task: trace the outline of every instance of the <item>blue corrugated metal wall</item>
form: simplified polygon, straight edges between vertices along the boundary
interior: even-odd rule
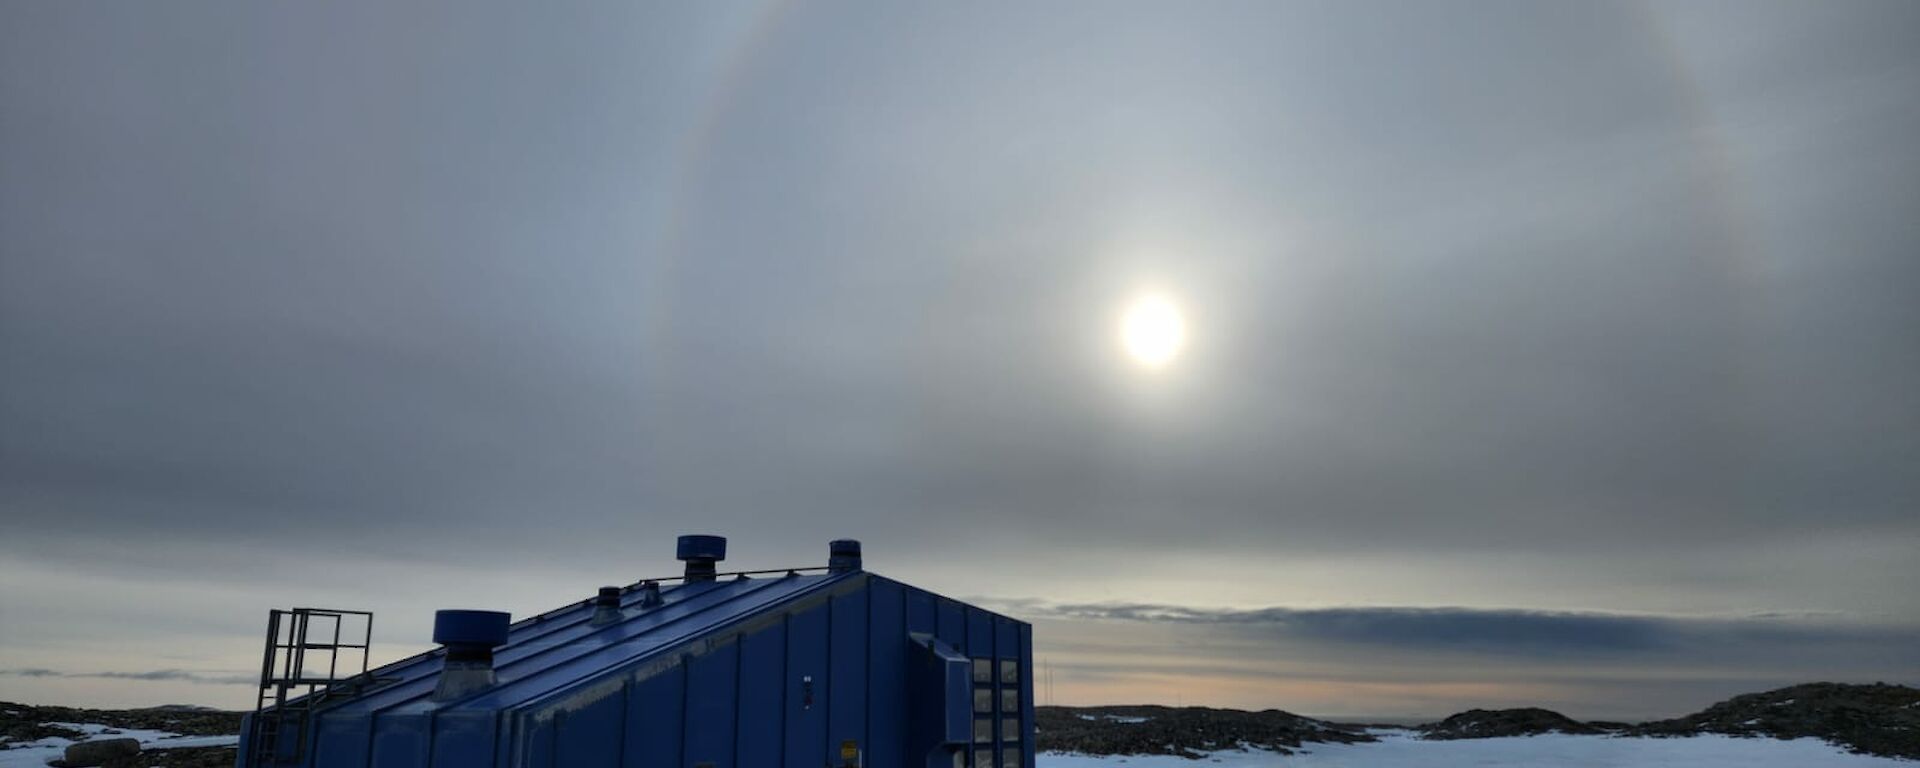
[[[967,656],[990,659],[997,672],[1000,659],[1017,661],[1021,681],[988,689],[987,713],[976,712],[986,749],[970,749],[962,764],[971,768],[1009,768],[1032,765],[1029,633],[1025,624],[885,579],[872,577],[862,588],[838,593],[754,630],[709,638],[711,648],[688,655],[683,664],[632,682],[626,690],[589,704],[568,700],[558,716],[536,709],[522,716],[537,735],[528,739],[524,765],[542,768],[669,766],[727,768],[840,765],[842,742],[855,742],[867,767],[917,765],[906,750],[908,697],[904,674],[913,632],[929,632]],[[638,721],[615,714],[615,703],[661,714]],[[621,751],[612,733],[647,745]],[[1011,756],[1000,745],[1011,742]]]

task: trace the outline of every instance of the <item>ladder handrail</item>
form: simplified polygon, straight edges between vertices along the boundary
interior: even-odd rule
[[[245,765],[251,768],[266,768],[304,761],[309,745],[309,715],[337,687],[357,689],[379,682],[369,675],[373,612],[367,611],[309,608],[270,609],[256,709],[250,722],[249,747]],[[342,650],[358,650],[362,659],[359,673],[341,678],[338,656]],[[326,677],[307,675],[307,654],[309,650],[328,654]],[[358,643],[343,642],[347,617],[364,617]],[[313,618],[332,619],[331,642],[315,642],[327,636],[323,627],[319,638],[314,638]],[[291,754],[281,746],[290,721],[297,723]],[[304,687],[305,693],[289,698],[294,689]]]

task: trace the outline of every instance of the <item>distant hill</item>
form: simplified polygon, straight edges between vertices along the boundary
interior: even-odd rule
[[[1373,737],[1354,727],[1338,725],[1272,709],[1258,712],[1200,707],[1139,706],[1067,707],[1043,706],[1036,709],[1036,736],[1039,750],[1101,755],[1130,755],[1163,754],[1199,759],[1201,753],[1249,746],[1265,748],[1288,755],[1306,743],[1348,743],[1376,741]]]
[[[1414,729],[1422,732],[1422,738],[1433,740],[1446,740],[1524,736],[1552,733],[1581,734],[1600,734],[1608,731],[1594,725],[1580,722],[1554,711],[1536,708],[1494,710],[1474,709],[1450,716],[1438,722],[1421,725]]]
[[[1628,735],[1666,737],[1709,733],[1787,739],[1806,737],[1820,738],[1857,752],[1874,755],[1920,759],[1920,689],[1907,686],[1880,684],[1866,685],[1811,683],[1730,698],[1691,716],[1645,723],[1628,730]]]

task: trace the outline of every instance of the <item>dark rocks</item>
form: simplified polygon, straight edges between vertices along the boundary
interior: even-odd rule
[[[1537,708],[1493,710],[1473,709],[1450,716],[1441,721],[1419,726],[1415,729],[1422,732],[1422,738],[1432,740],[1446,740],[1527,736],[1551,733],[1582,734],[1604,734],[1603,729],[1574,720],[1554,711]]]
[[[1813,683],[1735,697],[1712,706],[1701,712],[1676,719],[1644,723],[1626,732],[1638,736],[1689,736],[1705,733],[1785,739],[1808,737],[1823,739],[1861,753],[1920,760],[1920,688],[1884,684],[1864,685]]]
[[[139,740],[132,738],[112,738],[79,742],[69,745],[64,751],[63,764],[69,768],[92,768],[104,765],[112,759],[138,756],[141,750]]]
[[[237,762],[237,749],[232,747],[205,747],[201,748],[150,749],[135,756],[105,763],[101,768],[232,768]]]
[[[23,705],[9,705],[22,715],[7,714],[4,710],[0,710],[0,736],[7,737],[5,742],[0,744],[0,750],[9,747],[17,743],[33,741],[45,738],[54,737],[76,740],[85,738],[87,734],[78,730],[42,721],[32,717],[26,712],[18,708]]]
[[[1690,716],[1629,726],[1618,723],[1582,723],[1545,709],[1471,710],[1419,728],[1427,739],[1460,739],[1559,733],[1665,737],[1711,734],[1785,739],[1818,738],[1864,754],[1920,759],[1920,689],[1887,684],[1861,685],[1813,683],[1735,697]]]
[[[180,706],[130,710],[98,710],[51,706],[34,706],[0,701],[0,735],[9,737],[0,749],[15,747],[23,743],[49,737],[57,737],[78,741],[88,736],[82,731],[51,723],[83,723],[109,726],[99,733],[109,734],[121,729],[153,730],[192,736],[226,736],[240,733],[241,713]],[[166,749],[150,747],[142,752],[136,740],[128,738],[76,743],[74,747],[111,741],[134,743],[132,752],[104,758],[102,762],[70,762],[73,758],[93,759],[84,754],[68,756],[49,764],[63,766],[99,766],[105,768],[231,768],[236,762],[236,750],[231,747],[214,747]]]
[[[1372,736],[1354,729],[1277,710],[1256,712],[1198,707],[1177,708],[1158,706],[1050,707],[1036,708],[1036,735],[1039,750],[1101,755],[1168,754],[1197,760],[1204,752],[1255,747],[1287,754],[1308,742],[1347,743],[1376,741]]]
[[[99,768],[230,768],[237,764],[237,749],[233,747],[198,747],[194,748],[151,749],[112,756],[99,763],[75,763],[68,760],[55,760],[48,763],[51,768],[82,768],[87,765]]]
[[[41,724],[53,722],[78,723],[96,723],[119,729],[156,730],[186,735],[230,735],[239,733],[242,713],[198,708],[173,707],[127,710],[98,710],[53,706],[34,706],[0,701],[0,735],[12,737],[12,741],[28,741],[49,736],[58,736],[73,739],[83,738],[85,734],[69,729]]]

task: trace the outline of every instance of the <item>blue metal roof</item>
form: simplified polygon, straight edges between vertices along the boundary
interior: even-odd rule
[[[560,691],[609,669],[637,664],[769,608],[828,588],[836,583],[868,577],[864,572],[799,574],[767,578],[739,577],[661,587],[662,605],[641,609],[641,589],[629,588],[621,599],[622,619],[595,627],[591,622],[594,611],[590,600],[519,621],[510,627],[507,643],[495,650],[496,686],[464,699],[448,702],[430,702],[445,649],[437,649],[374,670],[373,676],[385,682],[361,695],[322,709],[321,717],[382,716],[465,709],[493,711],[518,707]]]

